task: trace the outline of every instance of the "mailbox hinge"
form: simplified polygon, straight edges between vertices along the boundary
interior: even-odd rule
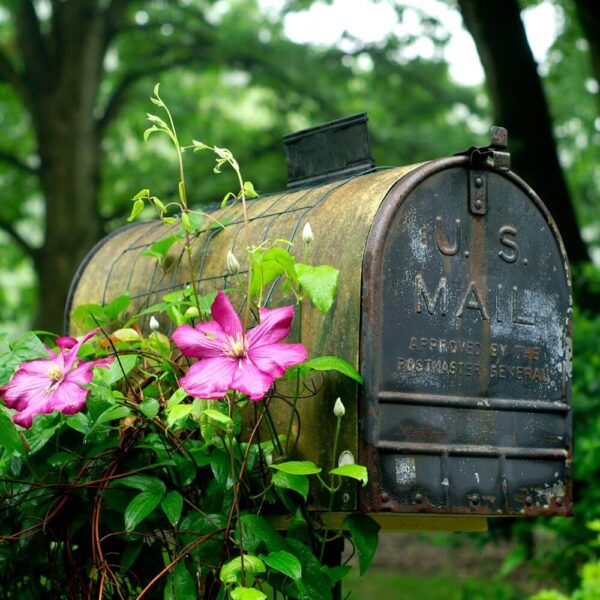
[[[476,215],[485,215],[487,211],[487,170],[492,169],[500,171],[508,171],[510,167],[510,154],[507,150],[507,142],[508,134],[506,128],[494,126],[491,129],[491,142],[488,146],[482,147],[473,146],[465,151],[455,154],[469,156],[471,164],[469,171],[469,210]]]

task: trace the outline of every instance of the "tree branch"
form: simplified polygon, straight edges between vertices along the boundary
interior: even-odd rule
[[[39,174],[39,169],[27,163],[12,153],[8,151],[0,149],[0,161],[8,164],[24,172],[31,174]]]
[[[0,216],[0,229],[4,230],[22,249],[28,256],[34,260],[36,260],[36,256],[38,252],[38,250],[30,245],[18,232],[14,227],[12,223],[6,219]]]
[[[105,31],[104,48],[106,49],[114,37],[121,29],[123,15],[124,15],[130,0],[112,0],[104,12]]]
[[[0,81],[3,81],[13,86],[19,94],[22,92],[22,81],[20,75],[4,51],[0,48]]]
[[[99,135],[102,136],[110,124],[115,119],[125,102],[127,93],[134,84],[145,77],[162,72],[166,69],[202,60],[205,58],[195,54],[171,59],[166,61],[150,65],[143,69],[138,69],[125,74],[115,86],[112,94],[106,103],[102,116],[98,119],[97,126]]]
[[[21,2],[16,3],[18,8],[14,9],[18,43],[24,60],[27,86],[32,91],[38,88],[42,83],[46,69],[47,58],[46,45],[34,5],[32,0],[21,0]]]

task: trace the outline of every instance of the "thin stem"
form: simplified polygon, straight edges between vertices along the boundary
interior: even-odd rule
[[[333,450],[333,468],[336,468],[338,446],[342,416],[336,418],[336,427]],[[328,514],[330,517],[333,509],[333,502],[335,494],[339,488],[335,484],[335,476],[330,474],[330,484],[328,487],[330,493],[328,509]],[[321,546],[320,557],[320,561],[322,564],[326,545],[328,530],[325,528],[323,541]]]
[[[230,462],[233,485],[234,485],[234,496],[233,500],[236,512],[238,539],[240,554],[241,572],[242,586],[245,586],[245,574],[244,561],[243,544],[242,529],[239,497],[241,490],[239,483],[241,479],[241,472],[238,477],[235,467],[234,444],[234,438],[233,431],[229,431],[228,434]],[[229,408],[229,418],[233,420],[235,403],[231,397],[227,396]]]

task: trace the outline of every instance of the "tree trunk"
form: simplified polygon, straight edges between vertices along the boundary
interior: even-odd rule
[[[575,2],[580,22],[589,44],[592,70],[597,83],[600,85],[600,2],[597,0],[575,0]],[[600,90],[595,93],[599,108],[600,110]]]
[[[587,249],[581,237],[574,209],[559,161],[548,107],[535,61],[528,43],[517,0],[503,0],[499,2],[488,2],[480,0],[458,0],[465,25],[473,37],[485,71],[496,123],[507,128],[509,133],[509,149],[512,155],[514,169],[540,196],[558,223],[570,260],[575,262],[589,260]]]
[[[55,3],[51,32],[42,36],[35,14],[28,2],[24,2],[19,18],[19,40],[25,64],[25,100],[32,115],[41,163],[41,183],[46,202],[45,239],[36,261],[38,274],[40,303],[36,327],[59,332],[63,330],[63,316],[67,292],[78,265],[102,233],[97,200],[99,176],[100,144],[94,112],[101,75],[105,46],[105,22],[94,1]]]

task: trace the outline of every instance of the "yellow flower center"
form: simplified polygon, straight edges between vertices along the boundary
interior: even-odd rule
[[[62,371],[56,366],[53,366],[48,370],[47,374],[48,378],[49,378],[55,381],[62,379],[63,375]]]
[[[229,346],[225,347],[225,352],[228,356],[236,358],[241,358],[246,356],[246,341],[243,334],[239,333],[235,339],[228,335]]]

